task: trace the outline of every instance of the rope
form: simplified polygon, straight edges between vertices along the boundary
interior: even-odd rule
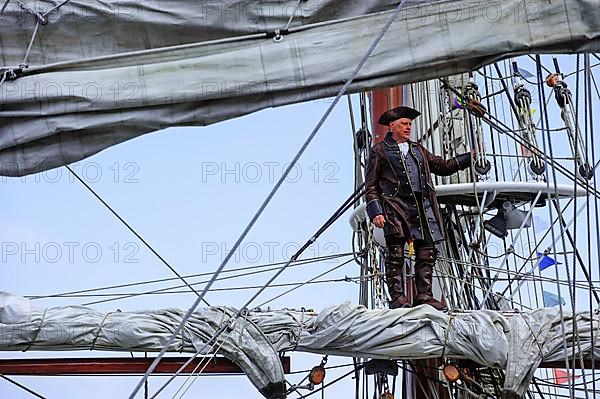
[[[286,31],[288,30],[294,18],[302,0],[298,0],[294,8],[293,12],[283,30]]]
[[[16,0],[22,9],[25,10],[31,14],[36,18],[36,24],[30,40],[24,57],[22,63],[26,68],[27,62],[33,44],[37,36],[39,29],[40,24],[46,25],[48,22],[48,15],[61,7],[71,0],[65,0],[58,4],[53,7],[44,13],[38,12],[29,7],[20,0]],[[10,0],[7,0],[4,5],[1,11],[2,12],[4,11]]]
[[[109,290],[117,288],[123,288],[142,285],[148,285],[163,282],[178,280],[178,277],[170,277],[161,279],[149,280],[132,283],[123,284],[101,287],[65,292],[54,294],[34,296],[24,296],[31,300],[61,297],[69,297],[73,295],[91,292]],[[290,266],[293,267],[302,266],[323,261],[354,255],[352,252],[347,252],[343,253],[303,259],[298,261]],[[259,269],[283,264],[286,262],[275,262],[273,263],[265,264],[253,266],[249,266],[225,270],[224,273],[229,273],[233,272]],[[201,273],[186,275],[183,278],[191,278],[211,275],[213,272],[207,272]],[[223,278],[226,279],[241,277],[250,275],[252,273],[241,273]],[[257,274],[263,271],[258,272],[252,272]],[[170,288],[180,288],[180,286]],[[148,293],[152,293],[154,291],[148,291]],[[266,269],[270,270],[274,269]]]
[[[44,323],[48,308],[45,308],[40,321],[40,323],[38,328],[35,332],[32,339],[29,343],[27,347],[23,350],[23,352],[27,352],[33,346],[43,327],[43,323]]]
[[[96,304],[109,302],[131,298],[146,295],[173,294],[186,293],[190,291],[177,291],[177,289],[185,287],[185,285],[180,285],[178,286],[173,286],[150,291],[146,291],[134,293],[122,293],[82,295],[70,295],[67,297],[89,297],[87,296],[96,297],[114,297],[116,298],[105,299],[84,303],[83,306],[88,306]],[[219,278],[216,281],[230,280],[235,278],[266,273],[271,271],[278,270],[278,268],[270,268],[270,269],[238,274],[238,275]],[[260,288],[260,286],[238,286],[236,287],[219,288],[215,289],[212,288],[208,291],[215,292],[229,290],[238,290],[256,288]],[[205,284],[209,281],[207,280],[190,284],[193,286]],[[283,284],[279,286],[291,285],[294,284]],[[292,265],[292,267],[302,265],[300,264]]]
[[[196,290],[173,268],[151,245],[132,227],[104,200],[94,191],[92,187],[88,184],[67,165],[65,165],[65,168],[97,199],[135,236],[166,266],[194,293],[202,299],[206,305],[210,306],[210,304],[200,296]]]
[[[193,380],[192,380],[181,394],[179,399],[183,398],[183,397],[196,381],[198,377],[206,368],[212,359],[214,359],[219,351],[225,343],[225,340],[222,340],[219,345],[215,350],[216,340],[210,350],[213,354],[210,356],[206,356],[204,360],[198,363],[194,369],[182,384],[178,390],[173,394],[172,398],[175,398],[177,395],[184,387],[193,376]],[[203,367],[197,372],[201,365]],[[155,394],[153,398],[157,395]]]
[[[440,357],[444,358],[446,352],[449,334],[452,328],[452,323],[454,319],[455,315],[455,313],[453,312],[449,314],[449,318],[447,326],[444,335],[443,349]]]
[[[101,333],[103,327],[107,318],[108,318],[110,314],[115,313],[113,312],[110,312],[106,313],[101,322],[95,335],[90,348],[90,351],[93,351],[95,347],[97,341]]]
[[[544,93],[544,87],[542,83],[542,74],[541,70],[542,68],[541,57],[536,54],[536,61],[538,80],[538,95],[540,99],[540,106],[541,106]],[[546,152],[546,147],[548,144],[549,153],[551,157],[553,153],[551,138],[548,132],[548,137],[546,141],[546,135],[542,135],[544,152]],[[563,348],[566,356],[567,351],[566,334],[564,324],[561,323],[561,327],[563,342]],[[543,110],[542,129],[549,124],[547,109],[544,104]],[[554,252],[554,256],[556,257],[556,239],[554,229],[551,230],[553,243],[552,247]],[[547,178],[547,195],[548,201],[552,201],[550,189],[550,182]],[[562,301],[559,301],[559,308],[560,318],[564,317]],[[568,378],[569,384],[569,392],[572,399],[573,397],[572,382],[570,378]],[[548,207],[549,216],[551,221],[553,218],[553,214],[552,207]],[[552,174],[554,183],[556,186],[556,171],[554,167]],[[565,355],[565,364],[567,371],[569,368],[569,361]],[[558,280],[558,269],[555,267],[555,273]],[[558,293],[560,296],[560,285],[557,285]]]
[[[40,22],[39,19],[36,23],[35,27],[28,46],[24,57],[22,63],[22,65],[27,66],[27,62],[33,43],[37,35],[39,28]]]
[[[5,0],[4,4],[0,10],[0,13],[3,13],[7,7],[10,1],[11,0]]]
[[[2,378],[12,384],[22,389],[36,397],[43,399],[47,398],[39,394],[27,387],[21,384],[16,381],[9,378],[5,376],[0,374],[0,378]]]
[[[260,303],[257,307],[261,307],[292,292],[304,286],[313,282],[317,279],[338,269],[348,264],[355,259],[351,259],[326,271],[288,290],[280,294],[275,296],[264,302]],[[341,281],[348,281],[348,279],[344,279]],[[359,277],[360,278],[363,276]]]
[[[119,294],[115,293],[110,294],[84,295],[86,294],[69,296],[70,298],[85,297],[102,297],[122,295],[124,296],[122,297],[96,301],[84,304],[81,306],[88,306],[92,304],[104,303],[122,299],[125,297],[128,298],[144,295],[157,295],[180,294],[186,294],[190,292],[186,290],[176,290],[171,287],[163,290],[152,292]],[[277,288],[293,286],[299,286],[311,284],[317,284],[341,282],[357,282],[363,280],[368,281],[375,275],[369,274],[352,277],[347,276],[343,278],[312,281],[306,281],[282,283],[270,285],[268,288]],[[251,286],[239,286],[215,288],[211,288],[209,292],[223,292],[239,290],[257,289],[262,288],[262,285],[255,285]],[[336,269],[354,261],[353,259],[352,259],[334,267]],[[334,269],[330,269],[328,272],[334,271]],[[181,288],[185,286],[174,287],[177,288]],[[268,271],[277,270],[275,269],[271,269]]]

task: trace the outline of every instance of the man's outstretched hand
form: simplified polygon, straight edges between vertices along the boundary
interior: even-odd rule
[[[372,221],[375,226],[379,228],[383,228],[386,221],[384,216],[382,215],[378,215]]]

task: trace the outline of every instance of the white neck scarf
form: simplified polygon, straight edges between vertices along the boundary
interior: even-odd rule
[[[406,156],[409,150],[409,146],[408,142],[404,142],[402,143],[398,143],[398,145],[399,149],[403,156]]]

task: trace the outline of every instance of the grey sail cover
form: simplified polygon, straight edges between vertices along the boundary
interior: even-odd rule
[[[210,353],[206,344],[222,325],[232,326],[218,340],[218,353],[227,357],[239,365],[262,392],[270,391],[266,387],[283,384],[284,378],[278,352],[296,351],[356,357],[387,359],[420,359],[446,357],[471,360],[488,367],[505,369],[504,390],[520,397],[526,390],[540,361],[564,360],[566,347],[567,358],[600,357],[600,345],[592,346],[600,324],[599,313],[582,312],[572,315],[567,313],[561,318],[558,308],[547,308],[524,312],[497,312],[489,310],[443,313],[425,305],[409,309],[369,310],[362,306],[346,303],[328,307],[319,313],[284,310],[263,312],[253,311],[231,323],[236,310],[223,307],[214,307],[197,310],[188,321],[182,335],[177,337],[169,351]],[[105,314],[80,306],[35,309],[27,299],[0,292],[0,351],[84,350],[143,351],[159,351],[181,320],[185,312],[179,308],[140,312],[116,312]]]
[[[343,0],[275,1],[227,0],[197,2],[186,0],[111,1],[9,0],[0,16],[0,168],[1,175],[20,176],[77,161],[123,141],[170,126],[207,125],[267,108],[336,95],[399,2],[388,0]],[[567,53],[597,51],[600,47],[599,0],[508,0],[501,2],[409,1],[350,87],[351,92],[412,82],[471,70],[499,59],[532,52]],[[271,36],[289,25],[277,41]]]

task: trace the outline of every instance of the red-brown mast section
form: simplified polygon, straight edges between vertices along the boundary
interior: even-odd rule
[[[393,87],[395,88],[379,89],[370,93],[371,111],[373,139],[373,144],[380,142],[385,138],[385,135],[388,131],[387,127],[378,124],[377,121],[384,112],[390,109],[403,105],[403,87]]]

